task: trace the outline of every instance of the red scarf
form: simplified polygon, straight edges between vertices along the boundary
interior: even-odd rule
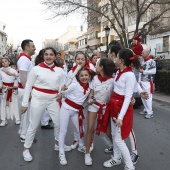
[[[98,78],[101,82],[101,83],[108,80],[108,79],[113,78],[112,76],[108,76],[105,78],[104,78],[99,74],[98,73]]]
[[[92,66],[96,66],[96,63],[91,61],[90,63],[94,65]]]
[[[62,66],[58,66],[63,69],[65,68]]]
[[[119,68],[119,71],[115,81],[117,81],[123,73],[132,71],[132,68],[130,67],[126,67],[122,72]]]
[[[31,62],[31,57],[27,55],[24,53],[20,53],[18,57],[18,59],[23,56],[24,56],[30,60]]]
[[[54,63],[52,67],[48,67],[44,62],[42,62],[38,65],[41,67],[49,69],[54,72],[55,72],[54,68],[56,67]]]
[[[88,83],[85,85],[81,82],[79,80],[79,84],[83,87],[84,90],[84,94],[86,94],[86,90],[87,91],[89,87],[89,83]]]
[[[76,64],[75,66],[71,68],[72,72],[74,72],[76,70],[77,66]]]
[[[153,58],[150,57],[152,56],[149,56],[144,60],[145,62]]]

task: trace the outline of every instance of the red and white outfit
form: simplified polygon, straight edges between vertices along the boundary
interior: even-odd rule
[[[31,60],[31,59],[32,58],[24,53],[20,53],[19,57],[17,58],[19,58],[17,62],[17,66],[19,71],[23,71],[27,72],[27,79],[28,77],[29,73],[33,67],[33,64]],[[28,109],[21,118],[20,135],[21,138],[25,139],[28,127],[29,121],[29,107]],[[19,76],[19,81],[18,92],[19,106],[21,109],[22,98],[23,100],[24,89],[21,83],[20,78],[20,73]]]
[[[154,60],[149,56],[149,57],[142,62],[142,66],[143,72],[141,75],[141,79],[140,83],[143,90],[147,92],[149,96],[149,99],[145,100],[146,99],[141,98],[146,111],[148,115],[152,115],[153,114],[152,107],[152,102],[153,86],[153,76],[156,72],[156,64]]]
[[[89,95],[91,87],[90,87],[89,83],[85,86],[80,82],[75,82],[71,84],[66,91],[62,92],[62,93],[66,99],[62,104],[62,106],[60,110],[60,124],[59,143],[59,155],[63,154],[64,155],[65,155],[64,148],[64,144],[65,138],[67,131],[69,120],[71,119],[75,127],[77,132],[79,132],[78,138],[79,144],[80,147],[84,146],[84,132],[83,121],[84,117],[83,110],[83,103]]]
[[[57,95],[59,90],[63,83],[63,72],[61,68],[57,67],[53,64],[48,66],[44,63],[43,62],[39,64],[40,65],[34,67],[31,71],[28,78],[25,89],[24,94],[24,96],[22,104],[23,107],[28,107],[30,94],[31,94],[32,98],[30,104],[30,110],[29,125],[26,136],[24,147],[26,148],[30,148],[34,139],[35,135],[40,123],[42,115],[43,115],[45,108],[48,111],[53,121],[54,125],[54,135],[56,140],[58,140],[59,130],[59,112],[60,108],[59,104],[56,100]]]
[[[123,156],[125,164],[129,169],[133,169],[133,165],[129,151],[126,145],[124,140],[128,137],[129,137],[130,131],[132,130],[133,118],[133,107],[128,105],[130,104],[133,93],[136,83],[136,79],[134,73],[132,72],[130,67],[126,67],[123,71],[118,71],[115,78],[114,88],[114,92],[112,96],[110,101],[111,117],[111,124],[112,132],[113,144],[114,158],[115,160],[119,160],[121,158],[121,154]],[[123,124],[121,127],[117,127],[116,124],[115,120],[113,120],[113,118],[120,119],[122,120]]]
[[[20,117],[18,103],[18,98],[17,94],[15,94],[13,89],[5,91],[5,89],[2,89],[3,95],[1,96],[3,96],[1,100],[1,120],[4,121],[7,119],[12,119],[13,121],[13,117],[15,118],[15,122],[18,123],[20,122]],[[4,71],[0,70],[0,84],[1,88],[4,84],[4,86],[13,87],[18,87],[18,77],[17,71],[13,69],[10,67],[5,67],[7,68],[2,68],[0,69],[4,69],[10,72],[11,73],[15,74],[15,76],[11,76],[7,75]]]

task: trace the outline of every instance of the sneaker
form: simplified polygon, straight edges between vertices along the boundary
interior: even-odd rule
[[[71,151],[71,147],[66,145],[64,145],[64,150],[67,151]],[[55,144],[54,149],[54,150],[59,151],[59,145]]]
[[[117,159],[119,160],[114,160],[116,159],[112,156],[111,155],[111,159],[103,163],[103,166],[106,167],[110,167],[121,164],[121,158]]]
[[[93,150],[94,148],[94,143],[92,141],[90,148],[90,154]]]
[[[140,157],[136,154],[132,152],[131,155],[131,159],[134,165],[136,164],[139,158]]]
[[[84,146],[80,147],[79,145],[78,150],[80,152],[85,153],[86,149],[86,147]]]
[[[144,118],[149,119],[153,117],[153,114],[148,114],[144,116],[146,117]]]
[[[62,165],[66,165],[67,163],[67,161],[65,155],[61,154],[59,157],[60,163]]]
[[[70,145],[71,149],[76,149],[76,148],[78,145],[78,141],[74,140],[72,145],[71,146]]]
[[[135,169],[134,165],[132,168],[128,168],[125,164],[125,166],[124,170],[135,170]]]
[[[17,125],[20,125],[20,120],[18,120],[14,123]]]
[[[24,160],[29,162],[32,161],[33,158],[30,153],[29,150],[25,150],[24,152],[23,150],[23,154]]]
[[[6,120],[3,120],[0,125],[2,127],[6,126],[8,123]]]
[[[139,114],[144,115],[148,114],[147,113],[146,111],[142,111],[140,112],[139,113]]]
[[[112,153],[113,151],[113,146],[111,146],[103,151],[106,153]]]
[[[86,154],[85,155],[85,164],[88,166],[92,165],[92,159],[89,153],[88,153]]]

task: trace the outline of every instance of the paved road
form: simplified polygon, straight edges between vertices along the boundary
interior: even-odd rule
[[[93,160],[93,166],[89,167],[85,166],[84,161],[84,155],[76,150],[66,153],[68,165],[62,167],[59,163],[58,156],[58,152],[53,150],[54,143],[53,138],[53,130],[43,130],[39,129],[36,137],[38,141],[31,149],[31,152],[34,158],[33,162],[29,163],[23,160],[22,155],[23,144],[20,142],[17,134],[18,126],[11,122],[8,126],[4,128],[0,128],[0,170],[65,170],[105,170],[102,164],[106,160],[110,159],[110,154],[105,154],[103,150],[107,147],[108,141],[104,135],[102,135],[99,137],[95,136],[95,148],[92,154]],[[153,102],[154,118],[147,121],[143,116],[137,113],[142,110],[142,106],[140,109],[135,109],[134,120],[134,128],[137,140],[138,150],[140,158],[136,166],[137,170],[170,170],[170,163],[169,159],[170,151],[170,106],[161,104],[157,102]],[[67,135],[67,139],[66,144],[71,144],[73,137],[73,129],[70,123],[69,129],[70,129]],[[123,170],[123,164],[111,169],[118,170]],[[129,146],[129,141],[127,140]]]

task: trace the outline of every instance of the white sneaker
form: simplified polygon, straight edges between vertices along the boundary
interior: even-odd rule
[[[149,119],[153,117],[153,114],[146,114],[145,117],[147,119]]]
[[[142,111],[140,112],[139,113],[139,114],[144,115],[148,114],[147,113],[146,111]]]
[[[113,146],[111,144],[111,146],[103,151],[106,153],[112,153],[113,151]]]
[[[86,149],[86,147],[84,146],[80,147],[79,145],[78,150],[80,152],[85,153]]]
[[[14,123],[17,125],[19,125],[20,124],[20,120],[18,120]]]
[[[59,157],[60,163],[62,165],[66,165],[67,163],[67,161],[65,155],[61,154]]]
[[[24,160],[29,162],[32,161],[33,158],[30,153],[29,150],[25,150],[24,152],[23,150],[23,154]]]
[[[88,166],[92,165],[92,159],[89,153],[87,154],[85,154],[85,164]]]
[[[67,151],[71,151],[71,147],[66,145],[64,145],[64,150]],[[54,150],[58,151],[59,149],[59,145],[55,144],[54,149]]]
[[[117,159],[119,160],[114,160],[116,159],[112,156],[111,155],[111,159],[103,163],[103,166],[106,167],[112,167],[112,166],[121,164],[121,158]]]
[[[0,125],[2,127],[6,126],[8,123],[6,120],[3,120]]]
[[[128,168],[125,164],[125,166],[124,170],[135,170],[135,166],[131,167],[133,168]]]
[[[74,140],[72,145],[71,146],[70,145],[71,149],[76,149],[76,148],[78,145],[78,141]]]

